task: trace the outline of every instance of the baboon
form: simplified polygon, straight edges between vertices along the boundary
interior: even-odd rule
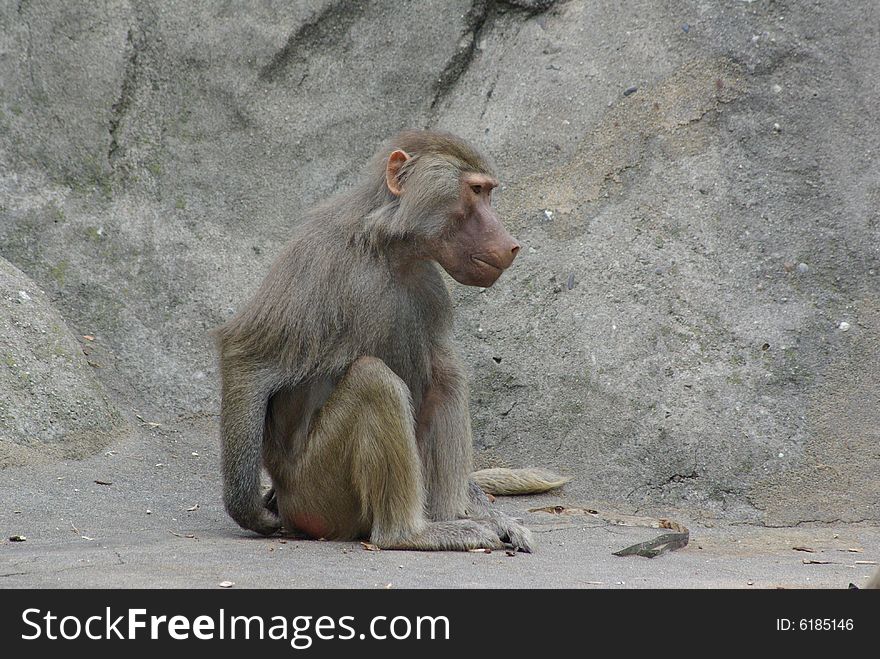
[[[491,205],[491,192],[499,184],[485,158],[461,138],[437,131],[406,131],[378,151],[358,185],[315,207],[299,224],[252,300],[217,332],[222,388],[221,418],[224,501],[228,513],[240,526],[268,535],[282,527],[314,537],[340,540],[366,538],[382,548],[448,550],[502,547],[504,541],[523,551],[532,550],[532,534],[516,520],[495,509],[472,476],[472,445],[467,382],[451,339],[452,303],[437,264],[462,285],[490,287],[515,258],[520,246],[501,225]],[[566,480],[541,470],[519,470],[520,483],[511,489],[520,493],[546,490]],[[274,487],[266,498],[260,494],[260,464],[266,467]],[[514,472],[494,471],[491,479],[514,483]]]

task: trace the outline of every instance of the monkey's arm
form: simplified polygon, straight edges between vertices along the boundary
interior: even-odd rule
[[[430,518],[437,521],[467,516],[487,523],[500,537],[513,545],[516,549],[529,552],[533,544],[531,533],[517,521],[491,505],[487,497],[471,477],[473,462],[472,436],[468,403],[469,391],[467,381],[455,351],[450,345],[436,353],[432,361],[432,383],[422,403],[417,432],[417,439],[422,456],[428,494],[428,510]]]
[[[468,503],[468,480],[472,465],[472,441],[468,402],[468,391],[467,382],[455,351],[449,344],[432,354],[431,382],[421,402],[417,422],[416,438],[421,457],[427,493],[427,511],[429,519],[436,521],[454,520],[465,516]]]
[[[261,457],[266,408],[268,398],[267,379],[248,369],[231,367],[227,360],[221,364],[222,380],[221,425],[221,455],[224,486],[224,501],[227,512],[241,526],[265,535],[272,534],[280,528],[280,520],[265,505],[260,490]]]

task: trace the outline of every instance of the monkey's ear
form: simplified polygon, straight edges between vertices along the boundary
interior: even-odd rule
[[[389,190],[394,196],[399,196],[402,191],[402,186],[398,178],[398,175],[403,164],[411,158],[404,150],[395,150],[389,157],[386,169],[386,183]]]

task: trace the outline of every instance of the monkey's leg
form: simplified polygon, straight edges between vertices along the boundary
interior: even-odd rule
[[[373,543],[383,548],[438,550],[462,550],[484,547],[501,547],[500,539],[487,526],[468,520],[431,523],[425,519],[425,494],[419,454],[416,445],[408,387],[381,360],[363,356],[354,362],[317,415],[306,440],[307,444],[293,464],[270,460],[279,508],[285,527],[303,530],[313,536],[331,539],[351,539],[368,536]]]
[[[471,479],[472,462],[472,437],[468,399],[469,393],[467,382],[454,349],[448,346],[436,353],[432,360],[432,382],[422,404],[417,433],[423,461],[428,493],[428,513],[430,518],[436,520],[456,519],[466,516],[488,524],[501,539],[507,541],[517,549],[528,552],[533,551],[532,533],[519,522],[492,506],[485,494]]]

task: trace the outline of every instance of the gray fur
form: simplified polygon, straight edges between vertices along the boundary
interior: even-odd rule
[[[457,136],[431,131],[403,132],[377,152],[359,186],[319,205],[300,223],[252,300],[217,331],[222,383],[221,421],[224,500],[228,513],[242,526],[268,535],[278,529],[286,514],[288,527],[303,500],[321,506],[323,519],[331,518],[335,538],[366,535],[391,548],[458,549],[498,545],[497,524],[462,520],[470,506],[469,479],[472,455],[467,383],[450,339],[452,308],[446,286],[430,252],[450,231],[450,209],[458,201],[460,176],[467,172],[491,173],[485,159]],[[341,460],[358,490],[350,497],[322,492],[327,501],[316,495]],[[412,156],[396,174],[405,191],[397,198],[388,190],[385,179],[387,157],[396,148]],[[268,507],[260,493],[259,474],[262,463],[269,469],[277,496]],[[367,527],[352,523],[353,510],[359,506]],[[413,468],[403,456],[418,455]]]

